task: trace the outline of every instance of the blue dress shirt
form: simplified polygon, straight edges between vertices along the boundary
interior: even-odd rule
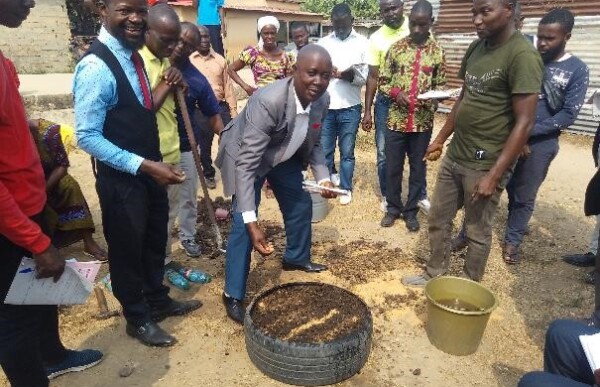
[[[135,175],[144,159],[140,156],[125,150],[115,145],[103,136],[103,129],[107,112],[115,107],[118,102],[117,85],[115,77],[105,62],[93,54],[88,54],[78,64],[75,70],[73,87],[76,133],[79,147],[98,160],[117,170]],[[143,96],[141,86],[131,57],[132,51],[124,46],[102,26],[98,38],[98,40],[107,46],[119,62],[139,101],[143,105]]]

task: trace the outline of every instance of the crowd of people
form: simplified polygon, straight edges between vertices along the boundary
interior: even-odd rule
[[[13,63],[0,53],[0,249],[0,299],[5,297],[23,256],[35,258],[39,278],[60,278],[66,264],[56,248],[83,239],[85,252],[100,261],[108,261],[112,291],[122,307],[128,335],[149,346],[169,347],[178,341],[157,323],[169,317],[186,315],[203,306],[199,300],[178,301],[170,297],[163,279],[182,289],[206,279],[202,272],[184,267],[172,259],[172,229],[178,220],[180,248],[191,258],[203,254],[197,237],[197,198],[199,177],[211,188],[217,187],[216,165],[225,195],[232,197],[232,224],[225,257],[225,286],[222,296],[225,311],[233,322],[244,323],[246,289],[252,249],[265,256],[275,251],[257,219],[263,185],[278,202],[287,235],[282,269],[318,273],[328,266],[311,261],[312,199],[302,186],[308,166],[323,197],[348,205],[353,201],[354,152],[359,126],[370,132],[374,126],[376,169],[381,196],[382,227],[391,227],[401,218],[409,232],[419,231],[418,209],[427,214],[431,252],[424,272],[402,278],[404,286],[424,287],[430,279],[447,274],[451,252],[466,249],[463,277],[481,281],[492,244],[492,227],[502,191],[509,192],[508,219],[501,252],[507,265],[521,262],[520,246],[526,236],[538,191],[558,150],[560,133],[573,124],[584,102],[589,80],[588,66],[566,50],[576,20],[564,7],[551,10],[540,20],[536,40],[519,32],[524,20],[517,0],[473,0],[473,23],[478,36],[465,53],[458,75],[465,83],[443,127],[431,140],[438,101],[421,95],[446,85],[446,53],[431,31],[434,20],[432,5],[426,0],[417,0],[406,17],[402,0],[379,0],[383,26],[368,38],[356,33],[351,7],[341,2],[330,11],[333,32],[310,45],[308,25],[294,22],[289,30],[296,49],[287,52],[278,45],[279,20],[271,15],[257,21],[258,44],[245,48],[230,65],[224,58],[222,1],[193,0],[199,11],[197,24],[181,21],[166,1],[126,0],[100,0],[92,6],[101,17],[103,28],[75,69],[73,88],[77,145],[92,157],[107,252],[93,240],[94,223],[80,187],[69,173],[67,128],[43,119],[27,120]],[[104,355],[97,350],[67,351],[60,341],[57,306],[18,306],[1,304],[0,315],[0,363],[12,386],[47,386],[49,378],[97,365]],[[545,372],[525,375],[520,386],[585,385],[597,383],[599,371],[589,369],[577,336],[598,331],[599,320],[594,314],[588,324],[560,321],[552,324],[546,337]],[[33,0],[0,0],[0,25],[18,28],[34,6]],[[597,239],[587,254],[565,256],[567,262],[582,266],[597,266],[591,278],[598,276]],[[599,176],[595,176],[588,189],[585,214],[598,214]],[[430,201],[427,186],[426,163],[442,157]],[[198,140],[202,170],[197,170],[186,124],[190,112],[193,136]],[[244,109],[238,113],[234,82],[250,97]],[[464,207],[463,227],[456,238],[451,237],[453,220]],[[407,199],[403,202],[402,185],[406,158],[409,166]],[[255,82],[249,85],[237,72],[249,66]],[[220,138],[214,164],[211,151],[215,134]]]

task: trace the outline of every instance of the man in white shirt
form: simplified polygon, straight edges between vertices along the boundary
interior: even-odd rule
[[[327,116],[323,124],[321,135],[321,142],[330,174],[333,169],[336,139],[339,143],[340,151],[339,184],[340,188],[348,190],[350,194],[340,196],[340,204],[350,204],[352,197],[352,181],[355,163],[354,150],[357,132],[361,117],[361,87],[365,85],[368,73],[368,67],[365,59],[368,47],[368,40],[352,28],[353,18],[350,8],[346,3],[334,5],[331,14],[331,19],[334,33],[320,39],[318,44],[324,47],[332,57],[333,65],[333,78],[329,85],[330,104]],[[332,175],[332,181],[337,181],[336,177]]]

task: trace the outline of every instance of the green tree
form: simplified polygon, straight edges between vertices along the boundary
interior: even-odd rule
[[[335,4],[346,2],[352,10],[354,17],[358,19],[379,19],[379,0],[306,0],[302,5],[302,10],[321,14],[327,17],[330,15],[331,10]]]

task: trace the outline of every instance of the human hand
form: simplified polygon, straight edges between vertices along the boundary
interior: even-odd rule
[[[183,76],[180,70],[175,67],[171,66],[163,73],[162,77],[165,82],[170,86],[182,86],[187,87],[187,84],[183,81]]]
[[[332,199],[337,197],[337,194],[333,192],[326,190],[321,190],[320,194],[321,194],[322,197],[328,199]],[[329,188],[334,188],[334,184],[330,181],[325,181],[321,183],[318,185]]]
[[[426,150],[425,157],[424,155],[423,161],[435,161],[439,159],[442,153],[443,148],[443,144],[439,143],[440,142],[433,141],[428,147]]]
[[[365,112],[362,119],[362,129],[368,132],[372,129],[373,123],[373,121],[372,116],[370,111],[365,111]]]
[[[410,101],[409,102],[409,97],[402,91],[400,91],[397,95],[395,99],[395,103],[400,106],[408,106]]]
[[[259,88],[256,87],[248,86],[243,88],[245,92],[246,92],[249,97],[253,95],[255,91]]]
[[[487,199],[493,195],[498,185],[498,180],[495,178],[488,172],[477,181],[475,185],[470,199],[474,202],[480,199]]]
[[[48,278],[53,277],[55,283],[59,280],[65,269],[65,262],[64,258],[60,256],[57,249],[51,244],[44,252],[34,255],[33,257],[36,263],[37,278]]]
[[[600,385],[600,369],[596,369],[594,372],[594,376],[595,382],[596,385]]]
[[[520,154],[519,157],[523,158],[527,158],[531,153],[531,149],[530,149],[529,145],[526,144],[523,148],[523,149]]]
[[[140,168],[141,172],[147,174],[153,178],[157,183],[163,186],[173,184],[178,184],[182,183],[185,179],[185,173],[178,168],[174,166],[165,163],[148,160],[144,160]]]
[[[258,226],[257,222],[251,222],[246,224],[247,229],[250,235],[253,246],[261,255],[266,256],[270,255],[274,252],[274,248],[272,244],[266,241],[266,237],[262,229]]]

